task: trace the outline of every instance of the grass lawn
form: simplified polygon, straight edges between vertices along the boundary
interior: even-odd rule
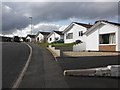
[[[51,44],[47,43],[40,43],[41,46],[46,47],[50,45],[54,46],[52,47],[58,47],[56,46],[61,47],[70,46],[70,47],[76,44],[74,43],[66,43],[68,44],[60,43]]]

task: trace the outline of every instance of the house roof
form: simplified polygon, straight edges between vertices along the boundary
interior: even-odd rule
[[[68,32],[69,27],[70,28],[75,24],[82,26],[88,29],[89,28],[90,28],[94,25],[82,23],[75,22],[73,22],[66,28],[65,29],[63,32],[64,34],[67,30]]]
[[[47,37],[48,39],[54,32],[60,35],[63,35],[63,32],[61,31],[57,31],[53,30]]]
[[[114,25],[120,26],[120,23],[110,22],[106,22]]]
[[[103,22],[115,25],[120,26],[120,23],[111,22],[106,20],[99,20],[94,23],[100,22]]]
[[[88,24],[83,23],[73,22],[74,23],[82,26],[88,28],[92,27],[94,25]]]
[[[62,31],[53,31],[60,35],[63,35]]]
[[[31,35],[29,34],[25,37],[27,38],[29,36],[31,38],[35,38],[36,35]]]
[[[120,23],[111,22],[104,20],[99,20],[97,21],[96,21],[94,25],[85,32],[85,34],[88,34],[90,32],[96,27],[101,24],[111,24],[116,26],[120,26]]]
[[[36,36],[40,33],[43,35],[49,35],[51,33],[49,32],[45,32],[39,31]]]

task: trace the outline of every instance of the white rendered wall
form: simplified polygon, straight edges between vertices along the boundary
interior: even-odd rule
[[[118,27],[110,24],[107,24],[105,25],[101,28],[100,29],[99,34],[104,34],[115,33],[116,43],[114,44],[105,44],[108,45],[116,45],[116,51],[118,51],[118,44],[119,40],[118,42],[118,37],[120,34],[118,36]]]
[[[58,38],[59,41],[61,38],[62,37],[58,34],[54,32],[48,39],[48,43],[51,43],[55,41],[55,38]],[[50,37],[52,40],[50,42]]]
[[[42,42],[44,39],[44,37],[40,32],[39,34],[36,38],[36,43],[37,42]],[[39,41],[37,39],[38,37],[39,39]]]
[[[73,47],[73,51],[85,51],[86,49],[86,43],[82,43],[80,44],[74,45]]]
[[[98,51],[99,49],[98,45],[99,47],[99,39],[98,30],[95,30],[95,31],[88,35],[86,39],[86,50]]]
[[[29,37],[25,38],[28,40],[30,40],[31,43],[31,38]]]
[[[118,27],[117,38],[117,42],[118,42],[117,46],[117,50],[115,51],[120,51],[120,27]]]
[[[107,24],[101,27],[100,26],[96,27],[92,32],[91,30],[91,34],[90,32],[88,36],[87,34],[86,43],[86,49],[89,50],[93,50],[98,51],[99,49],[99,44],[100,46],[99,41],[99,36],[100,34],[104,34],[115,33],[116,37],[116,44],[112,44],[115,45],[116,45],[116,51],[120,50],[120,39],[119,41],[120,37],[120,31],[117,29],[119,28],[113,25]],[[112,45],[110,44],[105,44],[108,45]]]
[[[75,40],[80,40],[84,42],[85,38],[84,36],[79,36],[79,32],[82,31],[84,32],[82,33],[86,32],[87,29],[85,27],[75,24],[69,31],[64,33],[64,43],[71,43],[77,41]],[[66,39],[66,35],[69,33],[73,33],[73,38],[71,39]]]

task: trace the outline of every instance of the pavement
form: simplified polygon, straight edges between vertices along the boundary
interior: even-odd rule
[[[83,57],[92,56],[115,56],[119,54],[118,52],[75,52],[71,51],[62,52],[64,53],[64,56],[79,57]]]
[[[3,42],[2,45],[2,88],[11,88],[15,82],[24,66],[28,58],[29,54],[29,50],[28,46],[23,43],[7,42]]]
[[[36,44],[28,44],[32,47],[33,51],[30,63],[26,72],[21,83],[20,82],[19,88],[68,88],[68,84],[66,83],[65,78],[63,74],[63,72],[61,68],[58,63],[58,62],[55,61],[55,59],[51,53],[46,49]]]

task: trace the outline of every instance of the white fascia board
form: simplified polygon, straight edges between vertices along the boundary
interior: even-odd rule
[[[63,34],[71,29],[72,26],[76,24],[72,22],[66,29],[65,27],[65,31],[64,29]]]
[[[46,37],[48,38],[55,32],[53,31]]]
[[[102,23],[104,22],[99,22],[95,24],[84,33],[87,35],[91,32],[91,31]]]

